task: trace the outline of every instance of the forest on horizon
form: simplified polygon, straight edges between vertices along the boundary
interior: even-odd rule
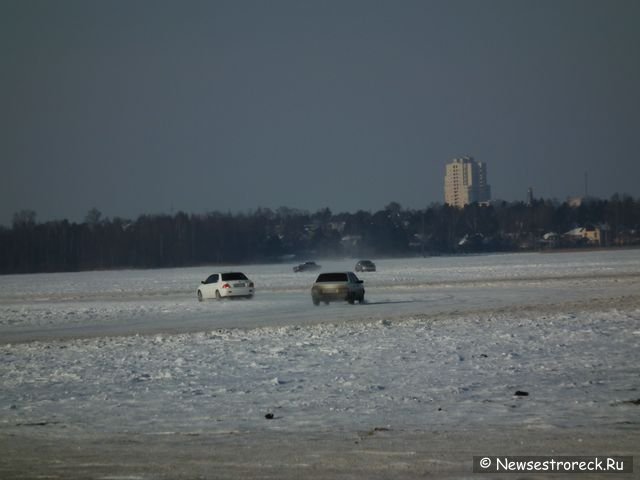
[[[282,206],[275,210],[263,208],[241,213],[225,213],[214,211],[203,214],[186,213],[143,215],[134,220],[103,217],[99,210],[92,208],[81,223],[60,220],[37,223],[35,211],[23,210],[14,214],[11,228],[0,227],[0,274],[128,268],[150,268],[192,266],[210,264],[237,264],[301,260],[326,257],[374,257],[510,251],[592,246],[594,242],[566,233],[578,227],[597,228],[601,233],[598,247],[640,245],[640,199],[617,194],[608,199],[589,198],[576,205],[540,199],[528,204],[521,202],[502,202],[485,206],[470,204],[461,209],[436,203],[424,209],[406,209],[394,201],[377,212],[333,213],[327,207],[312,213]]]

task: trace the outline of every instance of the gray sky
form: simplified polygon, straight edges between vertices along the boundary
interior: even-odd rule
[[[445,164],[456,156],[471,155],[487,164],[494,199],[523,200],[530,185],[537,196],[563,198],[584,193],[584,173],[589,172],[589,193],[606,198],[616,192],[640,195],[640,3],[636,0],[567,1],[421,0],[120,1],[0,0],[0,224],[9,225],[14,211],[35,209],[39,221],[58,219],[82,220],[89,209],[96,206],[105,216],[134,218],[143,213],[227,211],[284,206],[312,210],[328,207],[335,211],[378,210],[393,200],[408,208],[422,208],[435,201],[442,202]]]

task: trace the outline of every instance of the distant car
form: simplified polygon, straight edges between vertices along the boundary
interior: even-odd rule
[[[293,271],[295,272],[312,271],[317,270],[321,268],[321,266],[317,264],[313,261],[308,261],[293,267]]]
[[[372,261],[368,260],[361,260],[356,263],[355,267],[355,271],[358,272],[375,272],[376,270],[376,266]]]
[[[365,290],[362,281],[352,272],[327,272],[319,275],[312,287],[311,292],[312,301],[314,305],[319,305],[320,301],[327,304],[331,301],[346,301],[352,304],[356,301],[363,304],[364,300]]]
[[[200,302],[206,299],[213,298],[220,299],[226,297],[241,297],[252,298],[254,294],[254,284],[251,280],[247,278],[245,274],[240,272],[223,272],[211,274],[207,279],[202,281],[200,286],[197,289],[197,297]]]

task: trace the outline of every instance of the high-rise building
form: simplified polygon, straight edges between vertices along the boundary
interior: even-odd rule
[[[477,162],[471,157],[454,158],[452,162],[446,165],[446,174],[444,180],[445,203],[460,208],[464,207],[464,205],[476,202],[481,203],[490,201],[491,195],[490,187],[487,183],[487,171],[485,162]]]

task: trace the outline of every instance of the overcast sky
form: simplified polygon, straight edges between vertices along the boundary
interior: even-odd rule
[[[144,213],[234,211],[283,206],[311,210],[328,207],[335,212],[380,209],[393,200],[408,208],[423,208],[433,202],[443,202],[444,165],[453,158],[469,154],[486,163],[494,199],[523,200],[530,185],[536,196],[559,198],[583,194],[588,171],[589,194],[607,198],[617,191],[640,197],[640,4],[637,0],[595,1],[396,0],[186,1],[0,0],[0,224],[10,225],[14,211],[35,209],[38,221],[57,219],[82,220],[89,209],[96,206],[105,216],[132,218]]]

